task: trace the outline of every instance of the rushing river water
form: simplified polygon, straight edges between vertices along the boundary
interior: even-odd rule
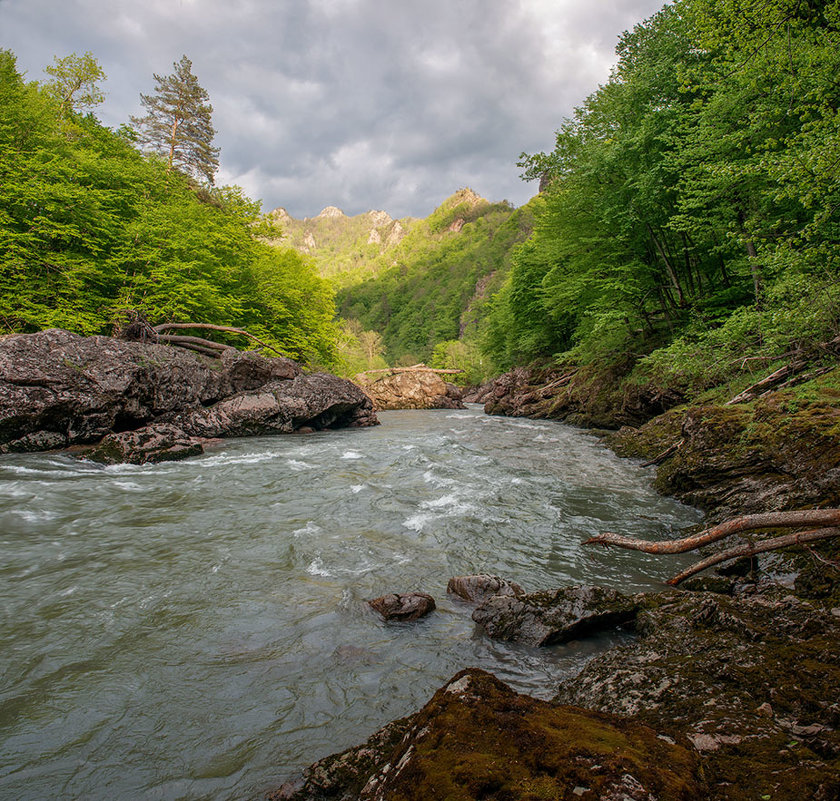
[[[474,410],[384,413],[378,428],[227,441],[184,463],[104,468],[57,454],[0,457],[0,604],[0,799],[11,801],[58,799],[254,799],[318,757],[358,743],[387,721],[419,708],[452,674],[467,666],[484,667],[523,691],[549,698],[555,685],[619,635],[540,650],[493,642],[475,630],[469,605],[445,597],[446,582],[451,575],[488,571],[516,580],[529,590],[593,582],[631,591],[656,585],[676,567],[672,558],[580,547],[584,537],[604,529],[653,538],[699,520],[697,512],[654,494],[650,472],[617,458],[587,433],[557,423],[489,417]],[[367,597],[417,588],[437,598],[438,610],[415,624],[385,624],[364,604]]]

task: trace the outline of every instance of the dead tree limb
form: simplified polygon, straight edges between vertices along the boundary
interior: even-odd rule
[[[724,405],[732,405],[753,400],[767,390],[773,389],[778,385],[800,372],[807,366],[808,362],[806,359],[798,359],[778,369],[764,378],[748,387],[740,393],[725,403]]]
[[[186,347],[193,345],[219,352],[229,349],[235,349],[231,346],[197,337],[182,335],[173,335],[159,334],[157,341],[163,344],[168,344]]]
[[[676,586],[686,579],[714,565],[739,557],[750,556],[791,546],[799,545],[840,536],[840,527],[828,527],[784,535],[765,540],[739,545],[716,554],[700,561],[668,580],[669,585]]]
[[[425,372],[440,374],[457,374],[464,373],[464,369],[445,369],[431,368],[421,364],[408,367],[402,367],[375,369],[361,372],[356,375],[365,375],[383,373]]]
[[[162,323],[153,328],[159,334],[165,331],[191,329],[211,330],[241,335],[249,338],[264,348],[270,350],[280,356],[284,355],[275,348],[244,329],[227,326],[222,326],[213,324],[191,323]]]
[[[681,553],[699,548],[737,533],[772,528],[791,528],[805,526],[840,526],[840,508],[766,513],[738,517],[703,531],[696,535],[675,540],[657,541],[640,540],[609,532],[596,535],[585,541],[584,545],[595,544],[613,546],[655,554]]]

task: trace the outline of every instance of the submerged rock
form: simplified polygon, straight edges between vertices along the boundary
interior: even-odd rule
[[[431,370],[414,369],[390,374],[361,374],[356,376],[355,380],[373,401],[376,410],[417,409],[445,408],[452,409],[463,409],[462,392],[458,387],[443,380],[438,373]]]
[[[554,704],[519,694],[491,675],[475,668],[457,674],[416,714],[386,726],[363,745],[320,761],[306,770],[300,781],[288,784],[268,796],[271,801],[314,801],[328,798],[372,801],[450,799],[511,799],[522,800],[587,798],[614,801],[655,798],[677,801],[704,797],[697,775],[698,759],[690,749],[644,725],[609,715]]]
[[[496,595],[511,596],[520,596],[525,594],[524,589],[518,584],[494,575],[484,574],[458,576],[450,579],[447,586],[447,592],[458,596],[466,601],[481,603]]]
[[[567,641],[595,631],[610,628],[632,620],[638,612],[638,601],[614,590],[590,586],[574,586],[560,589],[543,591],[522,595],[497,595],[488,599],[474,611],[472,617],[492,638],[539,646]]]
[[[11,336],[0,341],[0,453],[43,450],[95,443],[109,437],[96,454],[101,460],[151,461],[197,454],[195,437],[225,437],[293,431],[305,425],[314,428],[373,425],[377,422],[370,399],[350,381],[322,374],[304,374],[297,364],[286,358],[269,358],[228,348],[218,360],[166,345],[127,341],[103,336],[85,337],[56,329]]]
[[[388,594],[368,601],[369,605],[387,621],[412,621],[420,618],[428,614],[437,607],[432,596],[421,592],[401,594]]]

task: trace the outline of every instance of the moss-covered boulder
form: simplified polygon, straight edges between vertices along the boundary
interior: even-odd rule
[[[420,712],[377,734],[363,746],[326,759],[308,769],[301,783],[288,785],[268,797],[273,801],[322,801],[327,798],[366,801],[429,801],[436,798],[451,801],[542,801],[546,799],[589,799],[601,801],[656,798],[671,801],[703,799],[705,793],[697,777],[698,758],[687,744],[679,744],[651,727],[607,714],[558,705],[518,694],[488,673],[474,668],[460,673],[438,691]]]

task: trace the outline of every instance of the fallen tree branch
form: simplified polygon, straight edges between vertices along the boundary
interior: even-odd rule
[[[778,369],[769,375],[757,382],[749,386],[740,393],[725,403],[724,405],[732,405],[753,400],[766,390],[773,389],[776,385],[781,383],[800,372],[807,366],[808,362],[806,359],[799,359]]]
[[[154,326],[154,331],[160,334],[164,331],[173,330],[196,329],[217,331],[236,334],[246,336],[257,343],[264,348],[270,350],[282,358],[283,354],[275,348],[244,329],[227,326],[222,326],[213,324],[191,323],[164,323]]]
[[[385,368],[363,371],[356,375],[365,375],[383,373],[423,372],[427,372],[439,374],[458,374],[466,372],[462,369],[445,369],[431,368],[421,364],[408,367]]]
[[[761,540],[753,543],[746,543],[726,550],[700,561],[668,580],[669,585],[676,586],[686,579],[714,565],[739,557],[748,556],[792,546],[799,545],[840,536],[840,527],[829,527],[796,533],[788,534],[765,540]]]
[[[232,346],[226,345],[209,340],[197,337],[182,335],[173,335],[159,334],[157,342],[164,344],[169,344],[183,346],[194,345],[220,352],[229,349],[234,349]]]
[[[840,508],[766,513],[742,516],[725,522],[692,536],[675,540],[657,541],[641,540],[609,532],[596,535],[585,541],[584,545],[595,544],[613,546],[655,554],[664,554],[681,553],[699,548],[737,533],[769,528],[791,528],[805,526],[840,526]]]

